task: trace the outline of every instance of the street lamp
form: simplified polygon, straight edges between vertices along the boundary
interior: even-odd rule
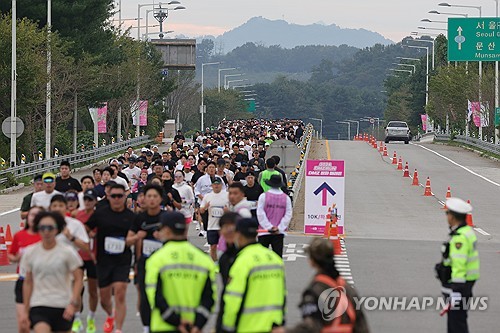
[[[230,71],[238,69],[236,68],[223,68],[218,70],[218,91],[220,94],[221,88],[221,72],[226,71]]]
[[[437,5],[439,6],[446,7],[464,8],[468,8],[477,9],[479,12],[479,16],[482,17],[482,7],[480,6],[461,5],[457,5],[453,4],[454,5],[447,3],[441,3]]]
[[[231,80],[227,81],[227,89],[229,89],[230,88],[230,84],[236,82],[242,82],[249,81],[249,79],[239,79],[237,80]],[[233,89],[234,91],[234,86]]]
[[[350,141],[351,133],[350,129],[351,123],[347,121],[336,121],[336,123],[343,124],[347,124],[348,126],[348,141]]]
[[[239,77],[243,75],[245,75],[245,73],[240,73],[238,74],[228,74],[224,75],[224,89],[228,89],[227,78],[230,77]]]
[[[222,63],[220,62],[212,62],[210,63],[202,63],[201,83],[201,104],[200,108],[201,120],[201,128],[202,134],[204,131],[204,113],[206,113],[206,108],[204,104],[204,67],[207,66],[215,65],[219,65]]]
[[[403,47],[415,48],[420,49],[425,49],[426,51],[426,106],[428,105],[429,91],[429,47],[417,46],[407,45],[403,45]]]
[[[426,33],[414,31],[410,33],[412,34],[410,35],[415,36],[420,35],[420,36],[437,37],[437,36],[442,35],[437,33],[432,33],[424,32]]]
[[[458,13],[454,13],[442,12],[434,10],[428,12],[429,14],[446,15],[455,16],[459,16],[468,17],[468,14]]]
[[[351,120],[345,120],[348,122],[352,123],[356,123],[357,125],[356,136],[359,136],[359,131],[360,123],[359,121]]]
[[[52,92],[51,83],[51,69],[52,65],[51,56],[51,39],[52,17],[52,0],[47,0],[47,74],[48,78],[46,88],[46,132],[45,134],[46,138],[45,153],[46,159],[51,159],[51,90]],[[12,122],[11,125],[12,128]]]
[[[163,8],[161,3],[159,3],[159,5],[155,10],[153,16],[160,24],[160,32],[159,36],[162,40],[164,36],[163,31],[163,22],[167,19],[169,14],[169,10],[183,10],[187,8],[183,6],[177,6],[173,8],[164,7]],[[178,1],[171,1],[166,4],[167,6],[169,5],[180,4],[180,2]]]
[[[432,23],[438,23],[447,24],[447,22],[446,21],[442,21],[432,20],[425,18],[426,19],[422,19],[421,22]]]
[[[415,42],[427,43],[431,43],[432,45],[432,70],[435,70],[435,41],[433,40],[417,39],[412,40]]]
[[[17,161],[16,153],[17,147],[16,148],[17,141],[16,124],[17,108],[16,110],[17,102],[17,7],[16,0],[12,0],[12,20],[11,24],[12,29],[11,72],[11,102],[10,141],[10,166],[13,167],[15,166]]]
[[[320,138],[322,139],[323,137],[322,132],[323,134],[323,120],[318,118],[308,118],[312,120],[319,121],[320,123]]]
[[[413,73],[417,72],[416,71],[416,66],[414,65],[402,63],[393,63],[393,65],[399,66],[403,66],[412,67],[413,69]]]

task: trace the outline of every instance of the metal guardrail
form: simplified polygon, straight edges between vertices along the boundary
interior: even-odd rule
[[[500,155],[500,145],[495,144],[490,141],[481,140],[481,139],[469,136],[461,135],[457,135],[452,139],[451,135],[446,133],[436,133],[434,137],[436,141],[453,141],[461,143],[478,148],[491,153],[495,154]]]
[[[104,146],[74,154],[60,156],[45,160],[24,164],[18,166],[0,170],[0,184],[7,181],[7,175],[11,174],[16,178],[21,177],[30,176],[58,169],[61,161],[66,160],[72,164],[76,164],[93,162],[120,151],[130,146],[134,146],[144,144],[151,141],[150,137],[146,135]]]
[[[303,139],[299,145],[299,147],[302,151],[304,153],[300,160],[300,164],[297,173],[296,177],[293,179],[292,177],[292,191],[294,195],[297,195],[301,187],[302,181],[304,177],[306,163],[303,162],[307,160],[310,150],[313,133],[313,126],[310,124],[308,124],[304,133]]]

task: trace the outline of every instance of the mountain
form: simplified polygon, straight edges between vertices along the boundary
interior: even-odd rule
[[[254,17],[242,25],[224,33],[224,34],[215,38],[216,48],[224,53],[230,52],[237,47],[249,42],[253,42],[267,46],[275,45],[279,45],[284,48],[292,48],[302,45],[346,45],[361,48],[369,47],[378,44],[388,45],[395,43],[384,37],[378,33],[362,29],[355,29],[341,28],[335,24],[327,25],[321,22],[309,25],[301,25],[289,23],[283,20],[271,20],[261,17]]]

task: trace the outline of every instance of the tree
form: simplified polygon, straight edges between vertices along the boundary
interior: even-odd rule
[[[323,59],[319,65],[318,66],[314,66],[312,70],[312,75],[309,82],[318,84],[332,82],[334,78],[333,71],[333,63],[329,60]]]
[[[203,39],[197,46],[197,55],[204,61],[208,60],[212,56],[214,49],[214,41],[211,39]]]

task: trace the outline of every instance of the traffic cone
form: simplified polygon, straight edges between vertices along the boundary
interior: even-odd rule
[[[382,153],[383,153],[384,148],[384,144],[383,141],[380,141],[379,148],[379,152]]]
[[[418,186],[420,185],[419,182],[417,169],[415,169],[413,179],[412,186]]]
[[[3,227],[0,227],[0,266],[6,266],[10,264],[8,258],[7,253],[7,247],[5,241],[4,232]]]
[[[12,245],[13,236],[12,238],[11,228],[9,224],[8,224],[6,228],[5,241],[7,248],[8,254],[10,251],[10,249]]]
[[[328,212],[326,216],[326,220],[324,232],[324,238],[327,238],[330,231],[330,227],[331,211],[331,207],[329,207],[328,210]]]
[[[474,222],[473,224],[473,220],[472,213],[469,212],[466,216],[466,221],[467,225],[471,227],[475,227]],[[471,203],[470,200],[467,200],[468,205],[469,204]]]
[[[446,200],[450,198],[451,198],[451,189],[452,188],[448,187],[446,195]],[[446,210],[447,209],[446,202],[445,203],[442,209]]]
[[[386,157],[388,156],[387,146],[385,145],[383,148],[383,156]]]
[[[338,233],[337,218],[336,214],[332,216],[332,220],[330,223],[329,239],[332,243],[334,250],[334,255],[340,255],[341,253],[341,248],[340,239]]]
[[[397,164],[397,155],[395,150],[393,156],[392,160],[392,164],[395,165]]]
[[[378,149],[377,141],[375,138],[373,141],[373,147],[374,149]]]
[[[408,178],[410,177],[409,172],[409,167],[408,162],[406,162],[403,175],[404,178]]]
[[[425,187],[424,196],[432,196],[431,186],[430,179],[428,176]]]
[[[402,163],[402,158],[400,157],[398,162],[397,169],[398,170],[403,170]]]

